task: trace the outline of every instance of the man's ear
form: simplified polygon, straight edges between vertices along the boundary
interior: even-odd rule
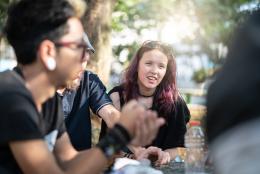
[[[56,50],[55,45],[52,41],[48,40],[44,40],[39,46],[38,53],[38,57],[39,57],[41,61],[44,65],[49,71],[54,71],[56,68],[56,62],[55,58],[54,58],[56,54]]]

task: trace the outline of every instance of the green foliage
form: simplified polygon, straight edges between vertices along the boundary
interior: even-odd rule
[[[221,64],[222,60],[218,57],[217,50],[212,49],[212,44],[219,44],[228,45],[232,37],[234,28],[241,23],[250,11],[240,11],[239,8],[243,5],[250,3],[259,4],[259,0],[184,0],[126,0],[118,0],[115,7],[113,17],[113,24],[112,26],[114,31],[120,31],[125,28],[129,28],[135,30],[137,34],[140,34],[143,29],[160,26],[171,17],[179,13],[182,16],[186,16],[191,20],[196,20],[199,26],[196,32],[193,40],[186,38],[181,42],[188,44],[198,44],[201,48],[201,52],[205,53],[217,64]]]
[[[217,0],[219,1],[213,0],[196,0],[196,15],[197,13],[199,20],[200,18],[200,24],[203,31],[202,37],[206,42],[210,43],[214,41],[215,43],[220,42],[227,44],[230,39],[231,33],[233,30],[244,18],[243,18],[247,12],[239,12],[239,7],[243,4],[247,2],[251,2],[248,0],[239,0],[241,1],[233,0]],[[202,1],[203,3],[203,9],[201,6],[200,8]]]
[[[200,83],[204,82],[208,76],[208,75],[207,71],[203,68],[202,68],[198,70],[194,72],[194,73],[192,77],[192,78],[195,82]]]
[[[119,31],[126,27],[134,29],[136,29],[138,34],[141,29],[155,26],[159,21],[162,21],[166,19],[172,11],[172,7],[174,6],[177,1],[175,0],[126,0],[118,0],[116,3],[114,10],[112,25],[114,30]],[[136,24],[137,21],[142,21],[142,24]]]
[[[179,13],[184,16],[185,15],[192,20],[196,20],[199,25],[199,27],[195,34],[196,38],[193,40],[185,39],[181,42],[188,44],[197,44],[201,46],[201,51],[205,53],[217,64],[221,64],[221,61],[216,53],[216,50],[212,50],[211,45],[221,43],[227,45],[231,39],[233,31],[233,29],[243,21],[245,17],[251,11],[239,11],[239,6],[250,3],[254,3],[259,5],[260,0],[117,0],[114,9],[112,20],[112,29],[117,32],[121,31],[126,28],[135,30],[137,34],[141,34],[141,30],[153,27],[158,27],[171,17]],[[19,0],[0,0],[0,32],[2,31],[4,20],[5,22],[7,7],[11,2]],[[137,43],[133,43],[133,46],[130,45],[120,46],[114,49],[117,56],[124,49],[128,49],[130,54],[128,60],[131,57],[136,48]]]

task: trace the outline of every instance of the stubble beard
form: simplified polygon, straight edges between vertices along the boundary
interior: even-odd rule
[[[67,83],[66,88],[70,90],[77,90],[80,85],[81,79],[83,78],[80,78],[76,79],[72,81]]]

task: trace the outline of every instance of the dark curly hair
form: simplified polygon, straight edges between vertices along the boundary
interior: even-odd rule
[[[66,23],[69,18],[75,16],[75,11],[71,5],[67,0],[22,0],[10,5],[8,10],[8,14],[7,21],[5,27],[5,34],[7,39],[14,49],[15,51],[18,63],[23,64],[23,65],[33,63],[36,59],[37,50],[41,42],[46,39],[53,41],[56,41],[67,32],[67,27]]]

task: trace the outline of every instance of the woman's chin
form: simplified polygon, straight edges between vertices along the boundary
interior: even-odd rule
[[[148,89],[155,89],[157,86],[157,84],[152,84],[150,83],[144,86]]]

